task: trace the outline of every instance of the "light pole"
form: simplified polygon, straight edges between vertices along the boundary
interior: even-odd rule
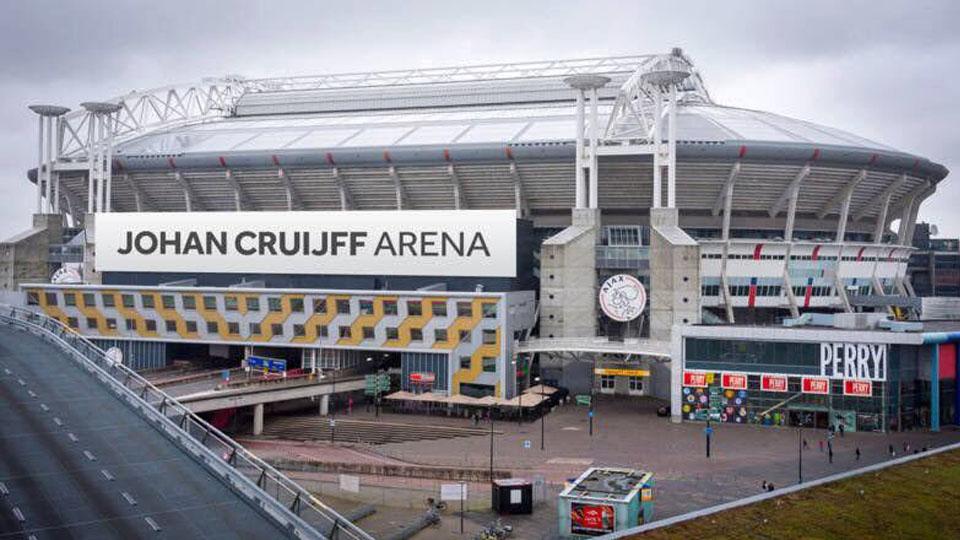
[[[489,421],[490,427],[489,436],[490,442],[489,465],[489,476],[492,489],[493,483],[493,475],[494,471],[493,466],[493,460],[494,456],[493,452],[494,448],[494,424],[492,412],[494,406],[490,405],[488,408]]]
[[[713,430],[709,416],[708,415],[707,422],[707,426],[704,431],[705,432],[706,446],[706,457],[710,459],[711,451],[711,437]]]
[[[803,483],[802,466],[802,421],[798,427],[797,431],[798,435],[798,483]]]
[[[330,410],[330,421],[331,433],[330,442],[332,446],[335,442],[335,433],[336,427],[335,410],[334,401],[336,394],[336,370],[335,366],[332,370],[332,389],[329,406]]]
[[[535,382],[539,384],[541,401],[540,400],[541,408],[541,450],[543,451],[545,448],[545,419],[546,411],[543,410],[543,405],[545,398],[543,385],[540,377],[536,377]]]
[[[518,388],[518,428],[522,426],[522,417],[523,413],[522,404],[522,400],[523,392],[518,382],[517,386]],[[516,381],[516,370],[519,364],[517,359],[515,359],[510,361],[514,368],[514,376]]]

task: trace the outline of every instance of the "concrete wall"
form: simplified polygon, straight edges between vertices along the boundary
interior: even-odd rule
[[[599,210],[578,209],[573,211],[573,225],[545,241],[541,248],[541,282],[540,336],[544,338],[561,337],[592,337],[596,335],[596,248],[599,232]]]
[[[62,244],[63,225],[62,216],[58,214],[34,214],[32,228],[0,243],[0,290],[15,291],[21,283],[44,282],[49,281],[51,270],[48,260],[50,244]]]

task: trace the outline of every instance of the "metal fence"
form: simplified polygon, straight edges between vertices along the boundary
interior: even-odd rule
[[[114,362],[91,342],[57,320],[36,312],[0,304],[0,322],[17,326],[40,336],[57,346],[103,383],[123,401],[140,413],[157,429],[242,497],[248,500],[266,516],[278,523],[295,538],[327,538],[339,540],[374,540],[371,536],[315,497],[308,491],[262,460],[123,364]]]

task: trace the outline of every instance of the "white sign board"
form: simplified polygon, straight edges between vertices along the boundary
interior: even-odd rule
[[[359,478],[358,476],[341,474],[339,476],[339,486],[341,490],[354,493],[359,493],[360,489]]]
[[[440,499],[443,501],[452,501],[467,500],[467,484],[441,484],[441,488]]]
[[[165,213],[102,213],[97,215],[95,230],[97,271],[254,273],[503,277],[516,277],[516,212],[512,210],[463,210],[459,211],[225,212]]]
[[[887,356],[888,346],[884,344],[838,343],[820,343],[820,376],[838,379],[854,379],[859,380],[886,381]]]
[[[634,276],[626,274],[618,274],[607,279],[600,288],[599,297],[599,303],[604,313],[613,320],[621,322],[631,321],[637,318],[644,310],[648,298],[643,284]]]

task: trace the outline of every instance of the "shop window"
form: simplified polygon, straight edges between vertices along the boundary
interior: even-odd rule
[[[410,333],[411,341],[415,341],[419,342],[423,340],[423,336],[422,329],[416,328],[411,328]]]
[[[336,310],[337,314],[343,314],[347,315],[351,313],[350,305],[350,301],[347,299],[337,299],[335,305],[336,303]]]
[[[95,295],[92,293],[83,293],[83,300],[84,306],[89,307],[96,307]]]
[[[165,328],[166,332],[168,332],[173,333],[177,331],[177,327],[176,322],[175,320],[165,320]]]
[[[448,331],[445,329],[434,329],[434,338],[435,342],[440,343],[446,343],[447,341]]]
[[[314,298],[312,301],[313,308],[313,312],[317,314],[327,314],[327,298]]]
[[[260,311],[260,304],[259,297],[245,297],[246,306],[248,311]]]
[[[204,309],[209,310],[217,310],[217,302],[215,296],[203,296],[203,303]]]
[[[295,297],[290,299],[290,306],[291,312],[300,313],[304,312],[304,299],[301,297]]]
[[[293,327],[293,333],[294,337],[304,337],[305,335],[305,326],[302,324],[294,324]]]
[[[469,356],[461,356],[460,359],[460,369],[470,370],[472,363],[472,358]]]
[[[484,303],[483,306],[483,318],[491,319],[492,318],[497,318],[497,303]]]
[[[121,297],[122,304],[124,308],[135,308],[135,300],[133,295],[129,294],[123,294]],[[67,305],[72,305],[71,303]]]
[[[327,338],[328,336],[328,327],[325,325],[316,325],[315,329],[316,331],[317,336],[321,338]]]
[[[46,293],[45,294],[46,304],[49,305],[54,306],[58,305],[57,293],[52,293],[48,292]]]
[[[352,334],[352,330],[350,326],[339,326],[338,332],[341,339],[350,339]]]
[[[271,324],[271,335],[274,336],[283,336],[283,325],[274,323],[275,324]]]
[[[75,293],[69,292],[64,294],[64,304],[67,306],[76,306],[76,297]]]
[[[384,315],[398,315],[398,304],[396,300],[384,300],[383,303]]]
[[[386,327],[386,340],[395,340],[399,339],[398,327]]]
[[[629,390],[633,392],[641,392],[643,389],[642,377],[631,376],[628,379]]]
[[[219,326],[217,321],[208,321],[206,324],[207,333],[212,334],[219,334]]]
[[[238,311],[238,300],[236,296],[226,296],[224,299],[224,306],[226,311]]]
[[[473,315],[472,302],[457,302],[457,317],[472,317]]]
[[[67,324],[70,328],[74,329],[78,329],[79,327],[78,319],[75,317],[68,317],[67,322]]]
[[[198,332],[198,326],[196,321],[192,320],[188,320],[187,322],[186,320],[186,330],[188,333],[195,334]]]
[[[252,336],[257,336],[261,335],[261,327],[260,323],[250,323],[248,329],[249,327],[249,334]]]
[[[115,307],[115,297],[113,293],[103,293],[102,296],[103,306],[106,307],[111,308]]]
[[[615,376],[607,375],[600,375],[600,388],[603,390],[613,390],[615,387]]]
[[[196,310],[196,300],[195,296],[191,295],[183,295],[182,298],[183,309],[188,310]]]
[[[417,300],[418,301],[407,301],[407,312],[408,316],[422,316],[422,305],[421,301]]]
[[[495,373],[497,370],[497,359],[494,357],[484,357],[482,360],[482,372]]]
[[[447,317],[447,304],[444,302],[432,302],[431,307],[432,305],[432,310],[433,316],[440,317]]]
[[[239,335],[240,331],[240,327],[238,322],[227,322],[228,329],[227,327],[228,334],[233,335]]]
[[[127,318],[126,320],[125,318],[125,327],[127,331],[136,331],[136,320],[131,318]]]
[[[360,299],[358,303],[359,303],[359,308],[360,314],[365,315],[372,315],[374,312],[374,306],[372,300],[364,300]]]
[[[88,317],[87,319],[86,317],[86,325],[88,329],[97,329],[98,327],[98,321],[97,319],[92,317]]]
[[[145,322],[145,327],[147,332],[155,333],[157,329],[156,322],[155,320],[151,319],[146,319]]]
[[[362,329],[363,340],[371,340],[375,338],[375,331],[373,327],[368,326],[364,326]]]
[[[490,345],[496,344],[497,340],[497,335],[495,329],[483,329],[483,344]]]

